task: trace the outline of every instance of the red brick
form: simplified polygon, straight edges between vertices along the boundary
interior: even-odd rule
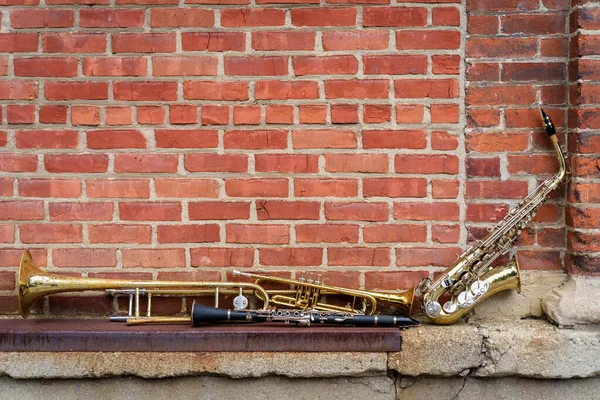
[[[289,201],[267,200],[261,200],[256,202],[257,216],[258,220],[275,220],[279,219],[288,220],[318,220],[320,216],[320,202],[296,201],[291,202]]]
[[[456,225],[432,225],[432,241],[438,243],[446,244],[447,243],[457,243],[460,239],[460,226]]]
[[[108,156],[104,154],[46,154],[44,157],[44,163],[46,171],[54,173],[99,173],[106,172],[108,167]]]
[[[226,75],[249,76],[261,76],[284,75],[288,75],[288,61],[287,57],[277,56],[269,56],[259,57],[255,56],[245,57],[240,57],[226,56],[224,59],[224,70]]]
[[[435,199],[452,199],[458,197],[459,187],[459,182],[456,180],[432,180],[432,197]]]
[[[182,42],[182,51],[244,51],[246,34],[243,32],[181,32]]]
[[[137,53],[176,52],[176,33],[116,33],[112,35],[112,47],[113,53]]]
[[[325,93],[327,99],[336,98],[359,99],[384,99],[388,98],[389,80],[327,80],[325,83]]]
[[[23,249],[2,248],[4,249],[0,249],[0,266],[5,267],[13,267],[19,265],[23,253]],[[31,254],[37,265],[42,266],[46,265],[46,249],[30,249]]]
[[[79,180],[69,179],[19,179],[19,195],[26,197],[56,197],[75,198],[81,196],[81,183]]]
[[[324,31],[322,34],[323,47],[325,51],[348,50],[383,50],[388,48],[389,39],[389,35],[388,31],[382,30],[352,30],[348,31]]]
[[[363,121],[366,123],[381,123],[390,121],[391,115],[391,107],[388,105],[364,105],[363,114]]]
[[[116,267],[116,249],[100,249],[96,248],[90,249],[59,249],[52,249],[52,261],[55,267],[75,267],[79,268],[98,267]]]
[[[368,225],[364,227],[364,242],[369,243],[406,242],[425,242],[427,238],[427,225],[395,224],[386,224],[384,225]]]
[[[66,28],[73,27],[74,23],[74,13],[72,10],[60,9],[14,9],[10,11],[10,19],[13,29],[46,28]]]
[[[139,267],[146,268],[173,268],[186,266],[185,255],[185,249],[121,249],[123,268],[130,268]]]
[[[357,148],[357,138],[355,132],[348,130],[336,130],[324,129],[322,130],[296,130],[292,132],[293,148],[298,149],[323,148]]]
[[[82,8],[79,12],[80,19],[79,24],[83,28],[125,28],[142,27],[144,23],[144,10],[140,9],[100,9]]]
[[[2,57],[0,57],[0,75],[5,76],[9,75],[8,74],[9,62],[9,58],[6,56]]]
[[[450,266],[462,252],[460,248],[454,247],[433,247],[429,248],[396,248],[396,265],[401,266]]]
[[[490,158],[480,158],[470,157],[466,159],[466,172],[468,177],[500,177],[500,160],[498,157]],[[510,169],[511,162],[509,162],[509,167]],[[509,159],[513,156],[509,156],[508,155]],[[509,171],[511,173],[515,173]]]
[[[190,172],[244,172],[248,170],[248,156],[243,154],[212,154],[185,154],[185,169]]]
[[[368,27],[398,27],[425,26],[427,23],[427,8],[395,7],[366,7],[363,11],[363,26]]]
[[[430,115],[432,123],[459,123],[459,112],[460,112],[458,104],[432,104],[430,107]]]
[[[0,243],[14,243],[15,239],[15,225],[13,224],[2,224],[4,225],[0,225]],[[0,273],[0,282],[2,279],[2,275],[4,275]],[[0,288],[2,285],[2,283],[0,283]]]
[[[106,125],[129,125],[133,123],[132,116],[132,111],[130,107],[106,107],[105,111],[106,113]]]
[[[73,77],[77,76],[77,58],[71,57],[32,57],[30,58],[15,58],[13,62],[15,76],[34,77]]]
[[[424,116],[424,104],[407,105],[409,104],[397,104],[396,107],[396,123],[422,123]]]
[[[151,8],[150,25],[153,27],[165,28],[166,27],[210,27],[214,26],[214,12],[211,10],[192,8]]]
[[[40,220],[44,218],[44,206],[42,201],[34,201],[21,200],[17,201],[0,201],[0,220]]]
[[[396,47],[398,50],[421,49],[427,50],[438,49],[446,49],[451,50],[458,49],[460,45],[460,32],[456,31],[443,31],[439,30],[433,31],[410,31],[409,30],[396,32]]]
[[[159,225],[157,228],[157,237],[158,243],[193,243],[216,242],[220,241],[220,229],[217,224],[195,225]]]
[[[190,249],[191,259],[191,266],[224,267],[250,267],[253,265],[254,257],[254,250],[249,248],[196,248]]]
[[[520,199],[526,197],[528,190],[528,184],[524,181],[478,181],[474,182],[466,182],[465,198],[511,198]]]
[[[261,107],[258,105],[250,105],[246,106],[234,106],[233,111],[233,123],[236,125],[256,125],[260,124],[261,120]]]
[[[340,56],[328,56],[324,57],[306,56],[299,56],[293,57],[294,72],[296,76],[310,75],[347,74],[354,74],[358,72],[358,62],[355,56],[349,55],[342,55]]]
[[[53,202],[49,204],[50,220],[55,221],[108,221],[112,220],[113,212],[113,204],[100,202],[76,203]]]
[[[44,87],[44,95],[47,100],[77,100],[81,99],[88,100],[104,100],[108,99],[108,82],[45,82]]]
[[[519,266],[524,270],[563,270],[561,258],[561,253],[558,251],[524,251],[519,252],[517,255],[519,262]]]
[[[144,154],[134,153],[132,154],[116,154],[114,161],[114,171],[118,173],[123,172],[176,172],[178,163],[178,154]]]
[[[531,38],[500,37],[502,38],[472,38],[467,42],[466,47],[467,56],[471,57],[488,58],[492,57],[511,58],[525,57],[530,58],[534,56],[537,49],[537,38]]]
[[[424,55],[380,55],[378,56],[363,56],[364,69],[364,73],[368,75],[373,74],[406,75],[411,74],[427,74],[428,58]]]
[[[575,203],[600,203],[600,185],[596,183],[572,183],[569,186],[569,193],[568,197],[570,202]]]
[[[493,11],[504,11],[525,10],[536,10],[538,7],[538,0],[470,0],[467,9],[468,11],[479,10],[488,12]]]
[[[542,63],[503,63],[502,76],[502,81],[514,81],[563,80],[566,78],[566,66],[562,63],[553,63],[546,62]]]
[[[459,209],[458,204],[454,203],[446,202],[418,203],[408,202],[395,202],[393,215],[395,220],[407,220],[428,221],[432,220],[439,221],[458,221],[459,217]]]
[[[25,131],[16,131],[16,144],[17,148],[45,148],[49,149],[68,148],[76,148],[78,144],[78,135],[76,131],[43,130],[29,130]]]
[[[130,148],[139,148],[143,149],[146,148],[146,140],[140,131],[132,129],[124,129],[122,130],[93,130],[87,132],[87,146],[91,149],[107,149]]]
[[[266,124],[293,124],[293,106],[289,105],[283,105],[274,104],[266,106]]]
[[[327,253],[329,265],[354,266],[388,266],[390,263],[390,248],[369,248],[363,247],[339,248],[329,247]]]
[[[224,148],[229,149],[283,149],[287,148],[287,131],[283,130],[231,130],[224,133]]]
[[[484,105],[488,106],[501,105],[524,104],[532,104],[535,100],[536,94],[535,90],[530,86],[492,86],[488,87],[470,87],[467,91],[466,100],[469,105]]]
[[[97,179],[95,180],[86,180],[86,186],[87,196],[91,198],[149,198],[149,179]]]
[[[60,105],[44,105],[39,107],[39,115],[38,115],[40,123],[61,124],[66,123],[67,119],[67,107]]]
[[[80,34],[68,33],[53,33],[49,32],[42,35],[42,48],[44,52],[49,53],[104,53],[106,50],[106,39],[107,35],[103,33],[84,33]]]
[[[356,197],[358,194],[358,179],[329,179],[325,178],[319,179],[297,179],[294,180],[294,195],[298,197]]]
[[[34,99],[38,97],[38,86],[36,82],[32,82],[28,81],[24,82],[20,81],[0,81],[0,100],[30,100]]]
[[[477,222],[497,222],[501,220],[506,215],[508,211],[508,207],[504,204],[467,204],[466,217],[466,221]]]
[[[432,17],[432,21],[434,25],[445,26],[460,26],[460,16],[459,9],[455,7],[437,7],[433,9]]]
[[[75,224],[20,224],[20,232],[21,242],[25,244],[38,243],[82,243],[82,229],[81,225]]]
[[[387,173],[389,170],[389,160],[387,155],[381,154],[325,154],[325,170],[328,172],[347,172],[370,173]]]
[[[318,172],[318,155],[310,154],[255,154],[255,172],[271,172],[294,173],[314,173]]]
[[[362,221],[388,221],[388,204],[386,203],[349,202],[325,202],[325,216],[327,220],[339,220]]]
[[[158,129],[155,131],[156,141],[156,147],[161,148],[216,148],[218,144],[218,132],[213,130],[172,130]]]
[[[225,191],[227,196],[234,197],[288,197],[288,180],[286,179],[273,178],[269,179],[237,179],[231,178],[225,180]]]
[[[248,82],[221,82],[199,81],[189,81],[183,83],[184,95],[184,99],[200,100],[233,101],[247,100],[249,97],[249,86]]]
[[[169,106],[169,122],[174,125],[181,124],[196,124],[198,121],[198,107],[194,105],[173,105],[173,104]]]
[[[156,203],[147,202],[125,203],[119,203],[119,215],[121,220],[127,220],[142,221],[146,220],[151,221],[181,221],[181,204],[173,202],[154,202]]]
[[[71,108],[71,123],[74,125],[99,125],[100,121],[100,110],[97,106],[93,106],[73,105]]]
[[[325,124],[327,117],[327,105],[317,105],[303,104],[299,106],[299,122],[302,124]]]
[[[250,215],[250,203],[244,202],[233,202],[211,201],[209,202],[190,202],[188,212],[190,220],[219,220],[242,219],[249,219]]]
[[[458,167],[459,161],[457,156],[447,155],[396,155],[395,160],[395,171],[399,173],[432,174],[458,174]]]
[[[157,197],[179,197],[200,198],[204,197],[211,198],[216,198],[219,194],[219,181],[211,179],[198,179],[170,178],[155,178],[156,193]]]
[[[256,83],[255,95],[257,99],[317,99],[319,96],[318,82],[306,81],[260,81]]]
[[[312,243],[340,243],[344,242],[353,243],[358,243],[358,237],[359,229],[357,225],[335,224],[324,224],[320,225],[296,225],[296,241],[299,243],[307,242]]]
[[[437,150],[455,150],[458,146],[458,138],[444,131],[433,131],[431,134],[431,143],[432,149]]]
[[[514,155],[516,156],[509,155],[507,156],[508,164],[508,172],[511,174],[519,174],[524,173],[540,175],[554,174],[558,171],[558,167],[556,157],[555,155],[536,155],[532,154],[530,155]]]
[[[387,271],[383,272],[365,272],[365,290],[385,290],[412,289],[423,279],[429,276],[429,271]]]
[[[322,259],[323,249],[319,248],[263,248],[259,250],[259,261],[261,265],[276,266],[318,266],[322,264]]]
[[[500,115],[498,110],[476,109],[468,109],[467,112],[467,118],[469,127],[488,127],[495,126],[499,125],[500,119]]]
[[[288,32],[282,31],[277,31],[275,32],[252,32],[252,49],[260,51],[282,51],[305,50],[314,50],[315,46],[316,32],[302,32],[292,31]]]
[[[290,240],[289,231],[290,227],[287,225],[242,225],[228,224],[226,227],[226,239],[227,243],[250,243],[279,244],[289,244]]]
[[[363,146],[365,149],[378,148],[397,148],[420,149],[425,149],[427,144],[425,131],[417,130],[367,130],[363,132]]]
[[[137,106],[137,116],[139,124],[163,124],[165,119],[165,108],[160,106]]]
[[[172,101],[177,100],[177,82],[115,82],[113,86],[115,100],[138,101]]]
[[[468,151],[485,152],[514,151],[522,151],[526,150],[529,144],[529,135],[521,132],[509,132],[505,133],[487,132],[488,133],[467,134],[466,141],[466,146]]]
[[[358,105],[334,104],[331,107],[331,119],[332,123],[336,124],[353,124],[359,122],[358,109]]]
[[[564,16],[560,14],[556,14],[544,13],[545,14],[531,15],[521,15],[517,14],[513,15],[503,15],[501,18],[502,32],[506,34],[534,34],[538,35],[547,34],[554,34],[565,33],[565,26],[566,20]]]
[[[3,131],[0,131],[0,147],[3,147],[7,145],[7,132]]]
[[[420,178],[363,178],[363,193],[365,197],[425,197],[427,193],[427,183],[426,179]]]
[[[312,27],[323,26],[355,26],[357,13],[356,8],[340,8],[329,7],[325,8],[295,8],[291,10],[291,21],[294,26],[308,26]]]
[[[283,26],[285,22],[285,14],[284,10],[276,9],[262,9],[242,8],[240,9],[223,9],[221,15],[221,25],[224,27],[254,27],[277,26]]]
[[[469,15],[467,21],[467,32],[472,35],[479,34],[494,34],[498,33],[499,26],[498,17],[495,15]]]
[[[201,113],[202,115],[202,124],[209,125],[224,125],[229,123],[229,106],[219,106],[203,105]]]
[[[394,80],[396,98],[457,98],[459,95],[459,90],[458,81],[454,79],[403,79],[403,80]]]
[[[2,33],[0,36],[0,51],[5,52],[33,52],[37,51],[38,47],[38,33]]]
[[[0,153],[0,171],[5,172],[34,172],[37,170],[38,156],[34,154]]]
[[[190,76],[213,75],[217,75],[217,67],[218,61],[216,57],[198,57],[200,56],[190,57],[160,56],[154,56],[152,59],[152,70],[154,76]]]
[[[109,58],[93,57],[88,57],[83,59],[83,74],[89,76],[142,76],[147,74],[147,59],[136,57],[113,57]]]

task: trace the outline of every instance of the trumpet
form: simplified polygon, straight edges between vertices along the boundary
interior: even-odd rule
[[[125,321],[129,325],[134,325],[148,323],[192,323],[191,316],[174,317],[170,316],[153,316],[151,309],[153,296],[204,296],[212,294],[215,296],[215,307],[218,307],[219,294],[238,294],[233,301],[236,310],[245,309],[248,305],[248,299],[243,295],[243,291],[258,293],[263,304],[262,311],[269,308],[269,294],[259,285],[241,282],[179,281],[143,281],[112,279],[72,277],[49,273],[40,269],[33,261],[29,251],[25,251],[22,256],[18,276],[18,305],[20,313],[24,318],[28,317],[35,302],[48,295],[65,292],[104,290],[110,295],[129,295],[129,308],[127,316],[111,316],[109,320],[117,322]],[[147,301],[146,311],[145,315],[141,315],[140,306],[144,296]]]
[[[243,272],[234,269],[233,276],[242,276],[255,279],[254,283],[260,286],[268,282],[294,286],[296,289],[284,290],[268,290],[271,303],[284,307],[302,310],[312,310],[328,312],[337,312],[372,315],[376,314],[378,310],[378,302],[383,302],[399,309],[402,313],[410,314],[413,301],[413,289],[399,293],[386,293],[352,289],[324,284],[320,279],[315,280],[302,277],[298,280]],[[328,295],[339,297],[344,296],[350,299],[348,303],[342,307],[322,301],[322,297]],[[262,300],[262,293],[256,293],[256,297]]]

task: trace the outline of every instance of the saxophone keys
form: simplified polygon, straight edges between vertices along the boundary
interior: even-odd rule
[[[477,297],[483,295],[489,288],[489,284],[480,280],[476,280],[478,281],[473,282],[470,287],[470,291],[472,295]]]
[[[455,301],[449,300],[443,305],[443,309],[447,314],[451,314],[455,312],[456,311],[458,307]]]
[[[436,301],[428,301],[425,306],[425,311],[427,315],[433,318],[434,318],[438,317],[441,311],[441,305]]]
[[[475,298],[474,297],[471,293],[470,291],[462,291],[457,297],[457,301],[458,305],[462,308],[466,308],[470,306],[474,303]]]

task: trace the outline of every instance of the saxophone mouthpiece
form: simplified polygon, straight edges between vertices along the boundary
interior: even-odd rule
[[[541,107],[540,110],[543,124],[547,134],[550,138],[556,134],[556,131],[551,119],[550,118],[544,111]]]

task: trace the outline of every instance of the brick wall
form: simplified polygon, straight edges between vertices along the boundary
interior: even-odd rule
[[[299,271],[318,271],[336,285],[388,290],[405,288],[452,263],[470,238],[479,236],[556,168],[556,160],[540,125],[537,107],[542,103],[559,127],[565,124],[568,106],[569,2],[558,0],[430,0],[398,2],[394,0],[251,0],[44,0],[3,0],[0,40],[0,99],[2,106],[0,141],[0,297],[0,312],[15,312],[15,273],[22,249],[31,248],[37,263],[78,276],[229,280],[233,268],[255,269],[296,277]],[[523,269],[562,270],[567,250],[561,193],[543,208],[520,242],[520,258]],[[103,302],[73,305],[69,297],[57,297],[45,307],[54,313],[71,309],[106,312]],[[572,243],[585,243],[585,229],[569,235],[569,251],[580,251]],[[598,175],[589,154],[582,155],[592,179]],[[599,152],[594,140],[578,153]],[[585,46],[592,51],[598,42],[590,38]],[[575,203],[571,209],[595,212]]]

